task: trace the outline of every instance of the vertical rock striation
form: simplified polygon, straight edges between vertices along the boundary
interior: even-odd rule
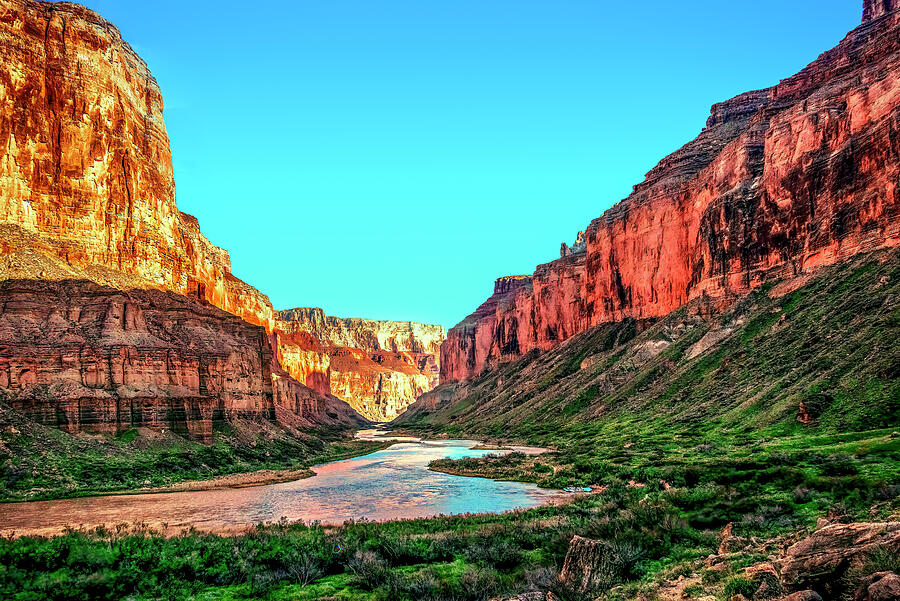
[[[897,0],[864,0],[863,19],[863,24],[872,20],[880,18],[899,8],[900,8],[900,2]]]
[[[177,210],[170,147],[163,120],[161,90],[145,64],[110,23],[88,9],[66,2],[55,3],[32,0],[0,0],[0,150],[0,221],[35,234],[42,248],[71,266],[104,266],[135,277],[149,284],[202,299],[258,325],[271,325],[273,311],[268,298],[231,275],[228,252],[211,244],[201,233],[197,219]],[[7,241],[21,235],[8,230]]]
[[[805,271],[844,260],[857,253],[900,244],[900,16],[891,0],[865,3],[864,24],[799,73],[768,89],[750,92],[714,106],[706,127],[695,140],[661,161],[631,195],[594,220],[586,230],[586,253],[578,254],[564,246],[560,260],[540,266],[532,277],[507,288],[500,279],[492,297],[470,316],[451,330],[442,348],[441,381],[466,379],[499,362],[514,359],[533,349],[546,349],[591,326],[627,318],[648,319],[661,317],[693,298],[704,296],[722,303],[773,279],[794,277]]]

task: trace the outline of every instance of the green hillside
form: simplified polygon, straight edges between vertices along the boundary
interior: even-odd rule
[[[900,443],[894,431],[900,426],[900,253],[893,251],[824,270],[795,290],[785,283],[769,285],[735,302],[726,312],[715,311],[711,301],[697,300],[654,323],[625,322],[600,326],[571,339],[551,352],[529,356],[484,373],[471,383],[443,385],[394,422],[398,428],[434,435],[438,433],[551,446],[559,451],[537,459],[522,457],[436,464],[442,470],[533,480],[548,486],[601,484],[623,479],[647,483],[663,480],[672,484],[722,478],[722,469],[742,471],[733,464],[744,460],[746,470],[769,469],[798,484],[839,487],[841,479],[863,471],[873,487],[898,483]]]

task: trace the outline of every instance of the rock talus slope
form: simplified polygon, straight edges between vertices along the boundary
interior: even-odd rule
[[[866,1],[864,23],[801,72],[768,89],[746,93],[713,107],[706,127],[697,138],[660,162],[630,196],[610,209],[586,228],[584,253],[565,248],[560,259],[538,267],[533,276],[498,280],[494,295],[474,313],[451,330],[442,348],[441,381],[465,380],[502,361],[515,359],[534,349],[545,350],[590,327],[627,318],[656,319],[695,298],[706,297],[722,305],[769,280],[794,276],[843,260],[858,253],[900,245],[900,15],[894,2]]]

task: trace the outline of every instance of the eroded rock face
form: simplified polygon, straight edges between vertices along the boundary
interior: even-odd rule
[[[499,362],[514,359],[533,349],[547,349],[590,327],[627,318],[652,319],[665,315],[692,299],[703,296],[722,303],[776,278],[792,278],[859,253],[900,244],[900,16],[892,2],[867,2],[866,22],[796,75],[768,89],[747,93],[713,107],[705,130],[693,141],[660,162],[634,190],[633,194],[592,222],[586,231],[586,255],[563,252],[561,259],[538,267],[534,275],[496,293],[472,315],[451,330],[441,352],[441,381],[464,380]]]
[[[574,593],[581,595],[598,592],[603,582],[602,565],[609,553],[609,546],[602,541],[584,538],[576,535],[570,542],[569,546],[560,575],[560,582]]]
[[[860,584],[853,597],[854,601],[895,601],[900,599],[900,576],[892,572],[877,572],[866,577]]]
[[[420,395],[436,386],[439,378],[439,350],[444,337],[443,327],[406,322],[349,319],[326,316],[321,308],[302,308],[278,312],[274,332],[277,343],[279,361],[292,376],[323,394],[333,394],[346,401],[361,414],[374,421],[389,421],[401,413]]]
[[[895,10],[900,7],[900,2],[897,0],[864,0],[864,4],[863,23],[880,18]]]
[[[167,428],[205,441],[212,436],[214,424],[234,418],[275,421],[283,411],[289,414],[291,426],[360,423],[350,408],[336,398],[319,395],[287,375],[275,361],[266,331],[219,309],[173,293],[154,290],[120,291],[83,280],[46,281],[34,280],[6,280],[0,283],[0,399],[36,422],[74,432],[113,432],[140,426]]]

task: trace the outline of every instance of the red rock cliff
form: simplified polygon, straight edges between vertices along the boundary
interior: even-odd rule
[[[11,224],[35,234],[45,249],[72,266],[100,265],[129,274],[158,287],[198,297],[254,323],[271,327],[273,311],[267,297],[231,275],[229,253],[211,244],[201,233],[196,219],[177,210],[170,149],[162,115],[163,103],[160,89],[143,60],[122,39],[119,30],[93,12],[75,4],[19,0],[0,0],[0,151],[0,223]]]
[[[202,439],[210,435],[213,415],[271,417],[280,409],[296,408],[288,422],[359,424],[358,416],[336,399],[321,396],[287,376],[274,359],[266,332],[238,319],[210,313],[203,305],[209,303],[249,322],[271,328],[274,312],[266,296],[231,275],[229,253],[211,244],[201,233],[196,219],[177,210],[169,144],[163,121],[161,92],[146,65],[122,39],[118,30],[93,12],[75,4],[19,0],[0,0],[0,271],[5,278],[33,278],[33,284],[3,290],[22,311],[2,310],[8,319],[2,332],[0,395],[23,412],[71,429],[116,429],[136,424],[176,426]],[[128,321],[127,335],[112,335],[105,320],[100,338],[92,338],[98,311],[108,317],[120,309],[128,315],[157,315],[157,330],[141,330],[151,322]],[[170,290],[194,299],[155,304],[152,290]],[[129,302],[109,291],[97,293],[91,281],[125,290],[138,301]],[[185,343],[185,332],[203,335],[204,344]],[[193,326],[178,327],[175,338],[167,325],[185,319]],[[54,297],[59,281],[68,281],[65,298]],[[47,339],[27,334],[46,331]]]
[[[274,334],[276,316],[268,297],[231,274],[228,252],[211,244],[201,233],[197,219],[178,211],[169,143],[163,120],[161,91],[142,59],[125,43],[116,27],[80,5],[29,0],[0,0],[0,238],[0,253],[19,278],[91,280],[118,288],[156,288],[177,292],[213,305],[269,330],[276,353],[301,380],[325,395],[333,389],[360,402],[384,406],[386,416],[411,396],[435,386],[439,340],[424,351],[388,347],[342,344],[365,351],[355,367],[351,359],[342,360],[341,385],[331,386],[328,368],[333,340],[315,338],[326,333],[312,330],[300,359],[289,329]],[[396,352],[390,358],[369,356],[373,352]],[[288,348],[277,347],[280,341],[290,341]]]
[[[152,290],[121,291],[83,280],[58,281],[5,279],[0,285],[0,400],[38,422],[70,431],[113,432],[134,427],[166,428],[204,440],[211,439],[214,424],[237,418],[278,421],[296,427],[355,423],[356,418],[349,406],[333,397],[320,395],[292,379],[274,359],[266,331],[214,307],[175,293]]]
[[[833,263],[860,252],[900,244],[900,16],[893,3],[869,0],[865,5],[864,24],[798,74],[769,89],[747,93],[713,107],[707,126],[696,139],[660,162],[630,196],[592,222],[586,232],[586,253],[565,252],[563,258],[539,267],[533,276],[510,287],[499,280],[493,296],[473,314],[451,330],[442,348],[441,381],[465,379],[498,362],[517,358],[529,350],[548,348],[593,325],[628,318],[656,318],[703,294],[726,301],[771,279],[793,277],[806,270]]]

